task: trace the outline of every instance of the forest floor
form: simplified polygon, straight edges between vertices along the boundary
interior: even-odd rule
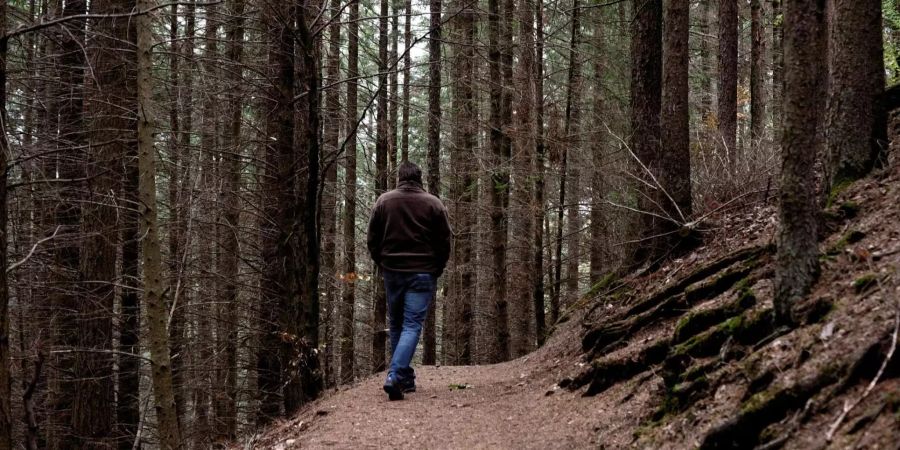
[[[403,401],[389,402],[382,388],[383,372],[328,394],[291,420],[282,422],[249,447],[282,449],[332,447],[339,448],[536,448],[574,448],[600,442],[594,430],[597,422],[605,417],[598,408],[597,401],[559,388],[556,383],[567,371],[561,366],[578,364],[576,355],[562,355],[558,353],[581,337],[572,332],[568,346],[557,340],[527,357],[500,364],[481,366],[417,366],[417,392],[406,394]]]
[[[651,274],[614,280],[596,286],[567,312],[545,345],[528,356],[499,365],[417,368],[419,391],[398,402],[389,402],[381,389],[383,372],[331,392],[296,415],[239,444],[247,448],[712,448],[833,448],[900,449],[900,351],[897,347],[900,310],[900,167],[895,167],[840,190],[829,201],[820,238],[822,274],[808,299],[795,307],[797,327],[777,330],[772,324],[775,212],[772,199],[748,205],[707,222],[706,245]]]

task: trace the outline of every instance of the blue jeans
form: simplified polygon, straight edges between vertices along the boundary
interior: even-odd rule
[[[399,272],[383,270],[387,302],[392,356],[388,374],[393,376],[396,381],[406,383],[414,383],[415,376],[414,371],[410,366],[428,311],[429,306],[435,295],[436,287],[436,277],[430,273],[419,273]]]

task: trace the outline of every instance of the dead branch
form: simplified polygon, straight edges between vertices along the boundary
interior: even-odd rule
[[[54,232],[51,236],[44,238],[36,242],[32,247],[27,255],[23,259],[12,264],[6,269],[6,273],[9,274],[17,268],[28,261],[33,255],[37,249],[40,245],[49,241],[55,238],[60,230],[61,226],[57,226]]]

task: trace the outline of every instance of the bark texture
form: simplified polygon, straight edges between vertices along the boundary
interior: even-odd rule
[[[477,108],[473,83],[476,62],[474,46],[476,35],[475,27],[477,16],[475,10],[463,1],[457,0],[451,5],[451,11],[460,13],[449,23],[450,37],[455,44],[451,46],[451,82],[453,107],[451,111],[452,125],[450,155],[452,171],[451,185],[449,194],[451,219],[454,226],[454,235],[450,268],[447,278],[448,294],[445,301],[442,336],[442,363],[449,365],[467,365],[473,362],[473,340],[475,282],[476,274],[474,266],[475,258],[473,242],[477,233],[476,228],[475,206],[477,199],[477,186],[476,169],[474,163],[477,139]]]
[[[348,136],[345,145],[345,175],[343,233],[344,241],[344,286],[342,294],[340,339],[341,345],[340,354],[341,362],[340,375],[342,384],[354,380],[355,359],[354,354],[354,317],[356,297],[356,282],[358,278],[356,272],[356,178],[357,154],[356,131],[357,117],[358,85],[355,78],[358,74],[359,4],[358,0],[351,0],[349,7],[348,26],[348,50],[346,122]]]
[[[93,25],[94,34],[87,42],[89,60],[94,76],[89,78],[85,106],[88,116],[92,144],[87,160],[87,175],[92,178],[88,189],[90,199],[83,210],[82,229],[85,236],[81,266],[82,277],[85,282],[84,299],[94,310],[81,325],[84,349],[112,350],[113,316],[115,296],[117,240],[109,237],[117,235],[120,226],[117,195],[121,189],[123,160],[130,146],[135,144],[136,123],[134,117],[121,111],[131,111],[135,102],[134,22],[126,18],[114,19],[98,19]],[[83,431],[90,430],[90,436],[112,436],[114,400],[113,396],[115,380],[112,354],[99,352],[85,354],[78,358],[79,377],[89,380],[79,389],[77,403],[92,418],[86,418]],[[91,14],[126,14],[134,9],[134,1],[91,1]],[[120,356],[119,367],[125,378],[136,376],[136,358]],[[120,403],[124,406],[130,404],[133,415],[139,393],[134,390],[119,392]],[[125,439],[133,439],[137,424],[136,417],[130,417],[123,430]],[[122,387],[134,389],[134,385]]]
[[[441,106],[440,92],[441,86],[441,11],[442,7],[441,0],[430,0],[430,26],[431,32],[429,40],[429,70],[428,117],[427,182],[428,192],[439,197],[441,192],[440,156]],[[433,365],[436,361],[436,325],[437,295],[429,308],[424,330],[422,363],[426,365]]]
[[[375,144],[376,162],[375,183],[376,197],[386,191],[388,186],[387,160],[388,144],[388,107],[387,103],[388,35],[388,0],[381,0],[380,7],[378,47],[378,65],[379,69],[376,120],[376,139]],[[386,323],[387,308],[383,282],[380,268],[374,267],[376,273],[373,306],[374,315],[373,319],[372,372],[380,372],[386,368],[386,342],[387,338]]]
[[[237,384],[238,320],[241,247],[239,236],[241,224],[241,195],[242,191],[241,166],[243,155],[242,126],[242,115],[243,75],[241,70],[235,70],[230,77],[231,88],[227,96],[225,140],[223,159],[224,186],[221,203],[224,207],[220,223],[223,250],[221,256],[220,269],[223,275],[218,314],[220,326],[217,331],[218,347],[221,351],[219,358],[216,379],[223,384],[222,389],[215,390],[215,435],[218,441],[228,441],[237,438],[237,404],[238,388]],[[229,10],[235,16],[227,23],[226,34],[226,59],[237,67],[241,64],[243,53],[245,0],[231,0]]]
[[[737,135],[737,93],[738,71],[738,7],[737,0],[719,0],[718,23],[718,133],[719,143],[717,147],[726,155],[730,165],[730,170],[734,170],[739,159],[738,151],[736,143]]]
[[[663,240],[664,246],[663,251],[669,251],[677,242],[679,235],[675,233],[679,224],[686,223],[692,212],[691,168],[689,113],[689,0],[666,0],[664,13],[663,68],[661,126],[661,140],[660,183],[668,195],[661,196],[660,200],[669,220],[663,222],[658,232],[669,233]]]
[[[766,80],[768,71],[766,67],[766,35],[765,30],[763,0],[751,0],[750,4],[751,12],[751,50],[750,73],[750,94],[751,100],[750,123],[751,155],[757,155],[760,143],[765,138],[764,133],[766,121],[767,95],[765,91]]]
[[[325,85],[331,87],[325,90],[325,103],[323,113],[323,142],[324,184],[322,193],[321,216],[320,220],[322,228],[322,281],[325,295],[322,297],[325,346],[324,358],[326,383],[330,387],[336,384],[338,367],[335,359],[336,353],[334,336],[339,319],[336,254],[337,244],[337,160],[340,149],[340,133],[342,121],[340,99],[340,54],[341,24],[340,20],[334,20],[329,27]],[[340,5],[339,0],[331,0],[328,15],[339,17]]]
[[[660,125],[662,69],[662,0],[648,0],[640,8],[636,8],[632,28],[631,52],[632,56],[631,83],[631,118],[632,130],[630,146],[639,163],[633,165],[635,172],[646,181],[652,184],[650,173],[656,175],[659,164],[661,129]],[[639,224],[635,238],[639,239],[630,261],[630,266],[637,267],[653,260],[659,254],[658,241],[655,237],[659,219],[653,215],[658,213],[658,201],[659,195],[656,190],[648,191],[643,183],[639,183],[636,188],[638,192],[638,209],[642,212],[638,218]]]
[[[775,292],[775,320],[785,325],[793,323],[791,312],[792,305],[807,295],[818,274],[817,222],[818,212],[813,180],[815,159],[821,142],[817,137],[821,113],[810,104],[819,92],[820,72],[826,67],[821,42],[825,16],[825,0],[785,0],[785,60],[791,63],[785,67],[784,118],[780,203],[780,225],[777,237]]]
[[[10,450],[12,445],[11,388],[11,384],[9,336],[9,301],[7,279],[7,177],[7,156],[9,148],[6,131],[7,118],[6,101],[7,40],[0,44],[0,450]],[[7,2],[0,3],[0,33],[5,33],[7,28]]]
[[[510,310],[510,355],[513,359],[526,354],[533,348],[532,325],[532,293],[530,289],[522,289],[521,286],[531,286],[534,275],[531,243],[533,239],[534,215],[531,210],[533,195],[533,182],[529,179],[534,176],[534,155],[536,123],[534,113],[535,94],[534,90],[535,62],[534,21],[535,13],[533,0],[520,0],[516,6],[519,23],[518,46],[518,65],[515,72],[516,100],[515,146],[513,156],[513,186],[511,203],[510,246],[513,257],[510,263],[508,287]]]
[[[299,160],[294,149],[295,120],[292,102],[295,85],[293,28],[282,19],[295,15],[292,5],[272,2],[263,11],[266,25],[264,36],[266,40],[268,64],[267,79],[269,84],[265,106],[268,116],[264,119],[265,135],[269,137],[265,151],[265,172],[263,180],[263,215],[260,219],[260,238],[262,249],[262,261],[261,320],[264,331],[257,357],[257,370],[260,404],[257,420],[260,424],[267,423],[281,414],[283,404],[282,387],[289,381],[282,376],[287,373],[291,342],[299,337],[290,334],[284,326],[292,315],[297,299],[297,275],[300,269],[296,265],[296,241],[290,237],[296,226],[296,190],[300,184],[297,178]]]
[[[163,297],[164,287],[160,246],[158,232],[158,216],[156,196],[156,166],[153,136],[155,129],[155,120],[152,114],[152,49],[153,43],[151,14],[137,16],[137,84],[136,89],[138,100],[138,147],[139,190],[141,209],[142,260],[144,287],[144,302],[147,314],[149,345],[151,364],[151,374],[160,443],[161,447],[167,450],[181,448],[183,444],[176,409],[166,326],[167,315]],[[138,10],[149,10],[154,4],[154,0],[137,0]]]
[[[866,175],[880,160],[887,143],[886,114],[880,104],[879,98],[884,90],[884,71],[882,23],[882,3],[876,0],[833,0],[834,15],[831,27],[829,93],[827,100],[825,127],[827,158],[827,180],[833,188]]]
[[[509,359],[509,341],[508,304],[506,284],[507,268],[507,245],[509,189],[509,162],[511,154],[511,142],[507,133],[511,117],[510,91],[506,88],[511,77],[511,35],[510,24],[512,9],[505,3],[513,4],[508,0],[504,0],[504,6],[501,12],[500,0],[488,0],[488,56],[490,87],[489,147],[492,166],[489,189],[490,201],[490,238],[491,260],[490,280],[491,291],[490,295],[492,324],[491,328],[495,333],[492,348],[489,352],[489,360],[493,362],[501,362]]]

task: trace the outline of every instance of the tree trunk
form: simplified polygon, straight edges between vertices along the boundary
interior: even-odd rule
[[[430,10],[431,32],[429,40],[429,83],[427,173],[428,192],[436,196],[440,197],[440,144],[440,130],[441,110],[440,99],[441,77],[441,0],[430,0]],[[424,330],[422,364],[427,365],[433,365],[436,361],[436,322],[437,296],[428,311]]]
[[[292,206],[294,210],[299,212],[292,234],[299,236],[297,263],[297,287],[298,305],[291,305],[283,319],[282,327],[297,338],[283,357],[293,365],[287,373],[288,380],[284,387],[285,411],[289,416],[295,414],[301,406],[317,398],[324,387],[324,378],[319,365],[318,350],[319,345],[320,305],[319,283],[321,250],[319,237],[318,192],[320,181],[320,121],[319,68],[316,39],[310,32],[308,25],[311,19],[306,16],[307,9],[301,4],[296,7],[296,38],[297,45],[296,78],[299,91],[307,94],[297,102],[288,96],[286,105],[298,106],[296,139],[293,144],[298,155],[306,160],[306,173],[305,184],[300,183],[300,192]]]
[[[92,178],[89,199],[83,208],[82,227],[85,238],[81,267],[82,277],[85,282],[85,301],[96,309],[80,327],[86,337],[82,348],[111,350],[113,341],[113,322],[118,242],[113,238],[119,230],[118,194],[121,190],[123,160],[134,141],[137,126],[133,117],[121,112],[131,110],[135,104],[134,89],[136,64],[128,42],[133,43],[135,37],[133,21],[123,18],[97,20],[93,24],[94,35],[86,44],[93,75],[87,90],[85,108],[89,117],[91,142],[108,142],[107,145],[92,145],[87,164],[87,175]],[[83,353],[77,363],[90,381],[77,394],[76,404],[87,408],[93,416],[82,429],[91,431],[91,436],[103,436],[110,440],[114,416],[108,412],[114,408],[113,392],[115,380],[112,353]],[[120,376],[131,382],[131,391],[119,392],[120,403],[132,414],[122,426],[125,439],[133,440],[137,424],[136,410],[138,394],[136,381],[128,378],[137,376],[137,357],[120,356]],[[134,1],[95,1],[91,2],[91,14],[127,14],[134,9]]]
[[[488,27],[489,43],[488,53],[490,85],[490,130],[489,137],[492,161],[491,185],[489,190],[491,202],[491,253],[492,257],[491,274],[492,329],[496,336],[490,356],[490,362],[501,362],[509,359],[509,341],[508,304],[506,290],[506,281],[507,211],[509,199],[509,160],[511,155],[510,142],[507,131],[511,116],[510,94],[506,88],[511,69],[511,35],[509,14],[512,14],[512,8],[505,7],[501,17],[499,0],[488,0]]]
[[[387,94],[388,20],[388,0],[380,0],[379,35],[378,44],[379,54],[378,67],[379,72],[378,81],[376,122],[376,168],[375,183],[376,197],[387,190],[388,115]],[[373,349],[372,354],[373,372],[380,372],[386,368],[386,322],[387,308],[383,282],[380,268],[375,267],[374,311],[373,328]]]
[[[772,34],[773,40],[771,49],[772,53],[772,109],[773,139],[774,145],[780,147],[782,140],[781,133],[783,122],[783,86],[784,80],[783,76],[784,66],[784,25],[783,4],[783,0],[772,0]]]
[[[337,268],[336,264],[337,216],[337,159],[340,148],[341,111],[340,98],[340,47],[341,23],[336,19],[329,27],[329,47],[325,84],[331,86],[325,93],[325,103],[323,135],[323,147],[325,159],[324,181],[321,210],[321,220],[323,228],[322,245],[322,279],[324,291],[323,303],[325,330],[325,352],[324,356],[326,384],[330,386],[337,384],[334,341],[335,325],[338,321],[335,316],[338,312],[337,303]],[[340,0],[332,0],[330,15],[335,16],[340,13]]]
[[[411,67],[412,64],[411,51],[406,51],[403,60],[403,87],[401,138],[400,150],[401,156],[401,162],[406,162],[409,158],[409,125],[410,103]],[[411,30],[412,14],[412,0],[405,0],[405,18],[404,41],[405,48],[412,46],[412,34]]]
[[[7,158],[9,147],[6,131],[8,118],[6,104],[6,77],[8,41],[4,40],[0,43],[0,450],[12,450],[12,427],[13,421],[11,415],[11,374],[10,369],[11,361],[9,331],[9,296],[7,280],[7,244],[8,240],[7,231]],[[0,5],[0,33],[5,33],[7,28],[7,1]]]
[[[219,107],[221,100],[217,91],[204,90],[202,99],[200,145],[197,155],[198,163],[199,191],[194,196],[198,200],[188,213],[193,215],[189,222],[196,223],[197,259],[199,266],[195,275],[198,279],[199,293],[190,308],[196,334],[189,343],[193,360],[190,381],[186,381],[190,388],[193,401],[192,439],[195,448],[199,449],[207,446],[212,433],[210,414],[212,404],[210,394],[213,389],[214,361],[213,319],[217,316],[214,303],[204,299],[217,298],[220,284],[214,280],[216,272],[214,257],[219,209],[216,205],[214,194],[218,180],[219,144],[221,111]],[[202,75],[205,80],[212,80],[218,77],[216,62],[219,58],[218,33],[221,17],[217,4],[205,5],[205,18]],[[188,292],[186,288],[182,304],[187,305]]]
[[[141,236],[145,303],[148,317],[148,332],[151,363],[151,376],[161,447],[165,449],[178,449],[183,445],[176,411],[166,324],[167,315],[163,297],[164,293],[157,217],[155,151],[153,141],[155,121],[152,115],[152,51],[153,43],[151,14],[137,16],[137,82],[136,91],[138,99],[138,157]],[[154,0],[137,0],[138,11],[145,11],[154,6]]]
[[[582,65],[580,53],[581,28],[579,0],[573,0],[572,25],[570,37],[568,85],[567,89],[565,130],[566,166],[561,169],[567,172],[564,176],[566,187],[560,191],[568,191],[568,204],[566,204],[561,193],[560,209],[567,208],[566,239],[566,275],[565,279],[566,295],[557,300],[554,321],[558,318],[558,308],[567,307],[574,301],[578,294],[579,266],[581,257],[580,232],[582,222],[580,214],[581,188],[580,184],[582,163],[581,140],[581,115]],[[562,231],[562,221],[558,228]]]
[[[477,132],[477,111],[473,82],[475,71],[475,21],[477,17],[473,8],[458,0],[451,5],[453,12],[458,14],[450,23],[451,28],[449,41],[455,43],[451,46],[452,128],[451,164],[452,174],[449,198],[455,236],[447,278],[448,294],[444,303],[442,350],[442,363],[449,365],[466,365],[473,363],[473,326],[475,287],[474,254],[473,241],[476,234],[474,203],[477,199],[477,183],[473,161],[476,150]]]
[[[736,169],[739,159],[738,150],[736,145],[737,121],[737,89],[738,25],[738,7],[737,0],[719,0],[718,49],[718,135],[719,143],[717,147],[721,149],[730,165],[729,169],[733,174]]]
[[[866,175],[875,165],[884,163],[882,157],[887,146],[886,113],[881,106],[879,99],[884,89],[884,71],[881,2],[873,0],[834,0],[834,13],[830,47],[831,55],[829,91],[826,110],[825,126],[827,157],[827,181],[832,189],[842,188],[847,183]]]
[[[194,69],[184,70],[182,80],[178,62],[184,60],[193,63],[196,31],[195,7],[192,3],[187,5],[184,12],[185,30],[183,40],[171,56],[170,69],[174,91],[178,97],[173,103],[170,113],[172,136],[170,156],[172,162],[170,166],[169,197],[171,221],[169,236],[169,275],[173,294],[169,296],[167,308],[172,311],[169,328],[169,333],[176,406],[180,419],[184,417],[186,410],[187,384],[184,379],[184,369],[188,352],[183,351],[185,344],[185,319],[190,290],[184,289],[185,263],[187,259],[187,224],[191,208],[183,206],[192,204],[193,192],[191,181],[193,160],[191,153],[193,132],[194,92]],[[179,16],[173,13],[170,38],[174,43],[178,41],[177,27],[179,22]]]
[[[709,142],[714,133],[710,126],[714,112],[714,100],[715,56],[714,51],[710,42],[712,30],[713,0],[700,0],[700,5],[698,13],[698,19],[700,71],[698,95],[700,101],[699,112],[700,125],[699,125],[700,143],[702,149],[711,144],[715,145],[715,141]]]
[[[515,73],[515,90],[517,96],[515,150],[513,160],[513,171],[514,183],[510,208],[511,226],[510,246],[513,257],[510,263],[508,286],[510,310],[510,356],[514,358],[527,354],[533,347],[533,341],[531,337],[532,307],[532,291],[520,287],[532,285],[533,269],[533,261],[531,257],[534,221],[534,215],[531,210],[533,195],[533,185],[529,178],[534,173],[533,150],[535,145],[534,90],[535,60],[534,25],[535,10],[533,0],[519,0],[517,7],[517,12],[519,23],[519,64]]]
[[[354,319],[356,283],[358,277],[356,273],[356,212],[357,176],[356,172],[357,158],[356,128],[358,109],[358,83],[356,79],[358,75],[359,0],[350,0],[348,23],[348,50],[346,126],[348,135],[346,139],[345,186],[344,192],[345,198],[343,228],[344,256],[344,277],[345,282],[342,296],[341,317],[341,383],[353,382],[354,377],[355,356],[354,337]]]
[[[750,88],[751,106],[750,123],[751,155],[758,158],[760,145],[764,135],[767,101],[765,90],[765,79],[768,72],[766,65],[766,49],[764,15],[762,5],[762,0],[751,0],[750,4],[751,10],[751,45]]]
[[[258,387],[260,395],[260,405],[257,420],[261,426],[280,415],[283,401],[282,387],[288,384],[289,357],[293,342],[299,338],[295,335],[291,336],[285,325],[296,302],[297,263],[295,239],[292,235],[296,226],[296,196],[298,170],[294,147],[295,122],[293,100],[295,87],[293,26],[283,18],[294,17],[294,6],[289,2],[269,2],[263,10],[268,63],[267,77],[269,84],[264,109],[268,113],[264,120],[265,136],[270,136],[265,152],[265,174],[262,182],[263,202],[263,215],[260,219],[260,239],[262,248],[261,321],[265,328],[257,356]]]
[[[230,88],[227,95],[225,144],[222,152],[224,185],[221,193],[223,209],[221,220],[222,251],[220,260],[222,279],[218,312],[219,323],[217,329],[218,348],[221,352],[217,366],[216,380],[225,385],[216,390],[215,404],[215,440],[222,442],[234,440],[237,433],[237,371],[238,333],[237,328],[239,301],[239,267],[241,255],[239,240],[241,213],[241,160],[243,156],[241,134],[243,86],[243,77],[240,70],[234,70],[229,80]],[[244,0],[231,0],[229,9],[233,17],[228,23],[226,31],[226,59],[236,67],[241,65],[243,54],[244,26]]]
[[[648,0],[643,7],[635,10],[635,18],[632,23],[632,37],[631,46],[632,60],[631,83],[631,120],[632,126],[630,147],[635,156],[646,169],[637,164],[631,165],[645,181],[651,182],[647,169],[656,176],[659,167],[661,130],[660,126],[662,62],[662,0]],[[655,237],[661,223],[653,214],[658,214],[659,196],[656,190],[647,190],[642,183],[638,183],[638,209],[642,211],[636,236],[640,241],[631,258],[629,265],[636,268],[648,262],[656,263],[655,259],[660,254],[658,241]]]
[[[777,238],[776,270],[774,303],[776,322],[783,324],[792,324],[792,305],[807,295],[818,274],[817,218],[818,210],[815,196],[814,165],[821,141],[816,137],[820,121],[820,113],[814,106],[816,96],[820,95],[821,72],[826,69],[821,30],[825,22],[824,0],[785,0],[785,59],[784,120],[780,202],[780,225]]]
[[[600,54],[593,58],[594,83],[593,90],[593,109],[595,129],[591,151],[593,166],[593,175],[591,179],[591,188],[592,198],[590,214],[590,285],[594,286],[602,279],[605,269],[605,255],[607,247],[607,218],[604,214],[606,185],[605,178],[607,172],[604,166],[607,150],[607,137],[608,133],[603,124],[608,123],[606,102],[603,79],[605,73],[604,66],[604,56],[606,52],[603,24],[603,10],[595,10],[593,48]]]
[[[389,110],[388,114],[389,132],[388,154],[389,164],[389,188],[392,189],[397,186],[398,176],[398,139],[397,135],[398,127],[399,100],[398,96],[399,92],[399,65],[398,56],[399,34],[399,11],[397,7],[397,1],[393,0],[390,5],[392,12],[390,16],[390,45],[388,62],[391,69],[389,87]]]
[[[536,14],[535,21],[536,25],[535,98],[536,134],[535,141],[535,165],[533,211],[534,217],[533,230],[534,242],[532,248],[534,267],[534,274],[532,290],[533,302],[533,308],[535,316],[535,335],[538,345],[543,345],[545,324],[544,244],[545,196],[544,189],[545,178],[544,103],[544,41],[543,0],[536,0],[535,10]]]
[[[678,243],[677,225],[686,223],[691,214],[691,182],[689,108],[689,15],[690,4],[688,0],[665,0],[663,70],[661,129],[660,181],[668,196],[660,196],[661,204],[667,215],[672,221],[663,222],[659,230],[670,233],[663,250],[667,251]]]
[[[84,79],[86,63],[84,54],[85,20],[72,20],[55,33],[53,46],[58,55],[55,60],[58,84],[52,88],[51,111],[47,113],[55,130],[56,150],[61,151],[56,157],[50,158],[44,172],[47,177],[55,176],[66,181],[84,178],[84,152],[72,149],[84,149],[87,142],[83,103],[84,93]],[[78,288],[81,255],[80,224],[84,199],[80,190],[71,188],[71,183],[67,186],[47,188],[57,201],[54,207],[52,220],[58,227],[64,242],[54,248],[52,277],[50,282],[63,288],[50,290],[51,322],[57,324],[53,333],[54,346],[62,350],[85,348],[93,342],[86,341],[87,335],[80,332],[80,325],[95,312],[87,302],[82,302]],[[48,447],[55,449],[78,448],[91,445],[91,416],[102,412],[92,410],[81,393],[87,390],[80,385],[90,384],[91,380],[79,377],[91,375],[79,367],[79,355],[62,353],[54,355],[48,365],[55,369],[51,374],[50,398],[52,427]],[[65,17],[87,13],[84,0],[75,0],[67,3],[63,9],[58,3],[53,10]],[[98,393],[101,398],[106,394]]]

